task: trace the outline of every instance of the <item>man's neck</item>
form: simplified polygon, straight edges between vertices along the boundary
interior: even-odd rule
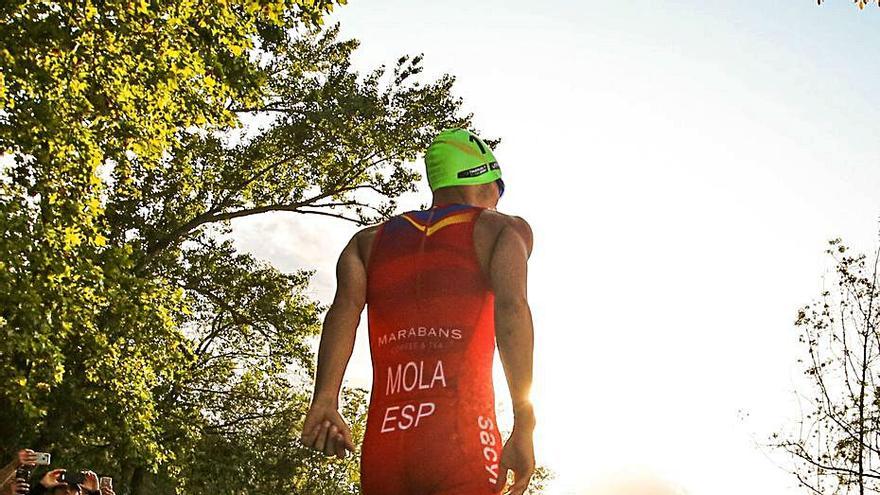
[[[481,201],[475,198],[468,198],[456,196],[442,196],[438,197],[433,197],[432,208],[437,206],[453,204],[461,204],[484,207],[490,209],[495,209],[495,205],[489,204],[484,201]]]

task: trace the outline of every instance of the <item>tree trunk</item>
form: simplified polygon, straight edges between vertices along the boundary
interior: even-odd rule
[[[143,487],[144,481],[144,468],[141,466],[139,466],[134,469],[131,479],[130,484],[130,495],[143,495],[144,493]]]

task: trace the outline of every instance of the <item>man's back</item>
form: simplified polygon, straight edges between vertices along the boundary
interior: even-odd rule
[[[490,262],[493,248],[500,232],[505,226],[509,226],[522,233],[524,239],[531,238],[530,228],[522,218],[505,214],[492,209],[483,209],[475,223],[473,239],[474,243],[474,249],[484,274],[490,278]],[[368,269],[373,246],[377,232],[384,223],[365,228],[357,234],[358,249],[362,258],[367,264]]]
[[[371,233],[367,252],[361,253],[367,262],[367,297],[370,347],[373,364],[373,386],[362,455],[361,483],[364,494],[457,493],[497,493],[501,439],[496,424],[492,378],[492,360],[495,348],[494,303],[489,267],[493,241],[510,217],[473,205],[450,203],[425,210],[407,212],[389,219]]]

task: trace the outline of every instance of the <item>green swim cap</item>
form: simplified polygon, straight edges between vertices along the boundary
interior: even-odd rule
[[[457,185],[473,185],[489,183],[498,180],[501,194],[503,194],[504,186],[501,180],[501,171],[491,149],[476,135],[464,129],[454,128],[444,130],[437,135],[425,153],[425,162],[428,181],[432,191],[445,187]]]

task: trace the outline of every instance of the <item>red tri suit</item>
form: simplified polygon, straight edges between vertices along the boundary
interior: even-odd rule
[[[496,422],[492,370],[495,343],[493,291],[477,260],[473,237],[475,222],[484,207],[449,202],[427,210],[411,211],[393,217],[379,226],[368,263],[367,292],[369,337],[373,371],[373,382],[361,461],[361,489],[363,495],[468,495],[500,493],[493,486],[498,478],[502,441]]]

